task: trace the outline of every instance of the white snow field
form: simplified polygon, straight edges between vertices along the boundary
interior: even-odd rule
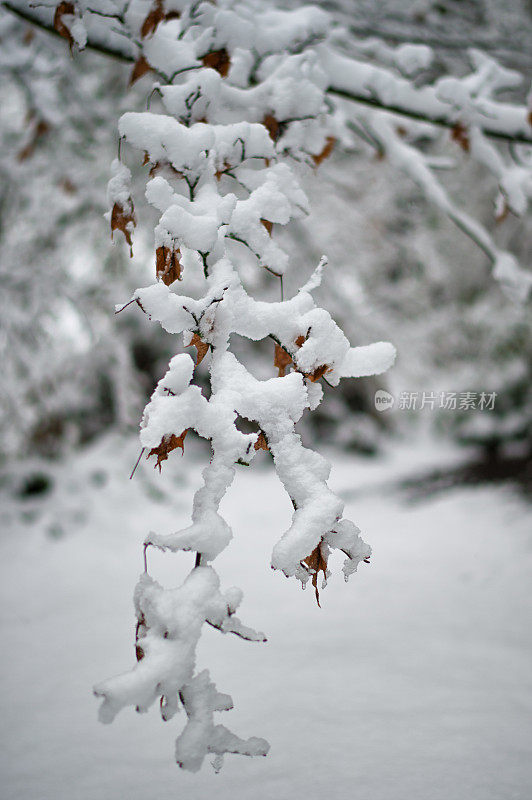
[[[373,558],[344,584],[337,554],[333,574],[317,608],[311,586],[303,593],[297,582],[269,569],[272,546],[289,524],[292,508],[265,455],[250,470],[243,467],[221,508],[233,528],[234,540],[216,562],[224,589],[236,584],[244,590],[241,621],[267,633],[267,644],[250,643],[208,628],[199,647],[198,669],[208,666],[219,691],[231,693],[236,709],[216,716],[240,737],[263,736],[272,744],[267,758],[227,756],[222,771],[216,775],[207,760],[199,774],[182,772],[173,761],[174,740],[184,725],[184,712],[164,724],[157,708],[142,716],[126,708],[109,727],[97,722],[98,701],[92,696],[92,684],[130,668],[134,662],[133,589],[142,565],[141,542],[150,530],[166,534],[188,522],[192,492],[199,483],[201,464],[191,445],[183,458],[173,452],[160,477],[147,463],[128,481],[128,470],[135,460],[136,440],[112,438],[93,446],[53,472],[56,488],[44,498],[4,504],[1,546],[2,614],[2,800],[241,800],[322,800],[528,800],[532,795],[532,515],[522,499],[508,487],[459,488],[414,505],[390,488],[390,482],[445,458],[436,447],[402,445],[378,460],[333,455],[332,485],[347,501],[346,511],[373,547]],[[192,566],[193,554],[149,554],[150,573],[167,585],[177,584]]]

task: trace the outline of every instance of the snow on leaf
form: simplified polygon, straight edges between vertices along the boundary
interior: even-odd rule
[[[133,257],[132,242],[132,230],[136,225],[133,202],[130,198],[128,203],[123,206],[118,202],[114,203],[111,214],[111,233],[112,237],[115,230],[119,230],[123,233],[127,243],[130,248],[130,256]]]
[[[329,135],[326,139],[326,143],[321,152],[317,154],[313,154],[312,156],[315,166],[319,166],[324,160],[330,156],[334,148],[336,142],[336,138]]]
[[[70,29],[67,25],[63,17],[73,17],[75,14],[75,7],[73,3],[66,0],[64,0],[57,5],[54,13],[53,26],[57,33],[68,41],[71,51],[74,44],[74,39]]]
[[[231,62],[227,49],[223,48],[216,51],[212,51],[203,56],[202,62],[205,67],[216,70],[222,77],[226,77],[229,71]]]
[[[202,339],[197,333],[193,333],[192,337],[190,341],[186,346],[195,346],[197,351],[196,366],[200,364],[209,350],[209,344]]]
[[[156,249],[156,275],[165,285],[169,286],[177,280],[182,280],[182,270],[180,260],[181,253],[179,248],[169,247],[162,245]]]

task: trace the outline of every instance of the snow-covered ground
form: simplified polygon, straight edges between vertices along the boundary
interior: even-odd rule
[[[236,584],[244,589],[241,619],[269,636],[267,644],[254,644],[206,629],[199,652],[199,667],[208,666],[220,691],[232,694],[236,709],[218,717],[240,736],[262,735],[272,744],[268,758],[227,757],[222,773],[215,775],[208,762],[196,776],[180,771],[173,762],[173,741],[182,728],[183,714],[164,724],[155,708],[145,716],[126,709],[110,727],[98,724],[91,684],[130,667],[134,659],[134,621],[131,596],[142,562],[140,543],[149,530],[167,533],[187,523],[192,492],[199,482],[200,464],[190,447],[183,458],[173,453],[160,476],[143,465],[130,483],[127,470],[135,461],[136,441],[112,438],[93,446],[65,465],[54,467],[54,491],[13,506],[4,492],[3,533],[0,546],[2,638],[2,800],[156,800],[173,797],[194,800],[285,800],[303,797],[313,800],[528,800],[532,795],[532,591],[532,514],[522,500],[507,487],[458,489],[411,506],[389,487],[390,481],[441,461],[441,451],[402,445],[380,460],[335,455],[331,483],[347,500],[347,511],[375,549],[370,566],[363,564],[347,585],[337,573],[322,594],[322,609],[316,607],[313,592],[269,569],[271,547],[290,522],[291,506],[267,461],[241,471],[222,508],[236,538],[216,563],[224,588]],[[150,555],[150,572],[164,583],[178,582],[192,565],[192,555]]]

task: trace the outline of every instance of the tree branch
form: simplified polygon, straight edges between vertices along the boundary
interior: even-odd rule
[[[327,92],[356,103],[443,127],[452,128],[457,124],[457,111],[439,99],[434,86],[415,87],[403,78],[384,68],[358,62],[330,50],[326,52],[325,64],[331,78]],[[474,122],[489,137],[514,143],[532,144],[532,128],[527,119],[527,107],[482,99],[483,109],[476,114]],[[46,15],[22,6],[15,0],[1,0],[2,7],[30,24],[48,32],[59,35]],[[131,63],[135,61],[134,54],[99,37],[97,31],[89,31],[87,48],[116,59]]]
[[[30,10],[26,4],[26,8],[19,4],[14,0],[2,0],[0,5],[8,11],[33,26],[39,29],[52,34],[60,38],[60,34],[53,28],[52,19],[48,20],[46,15],[42,13],[38,14],[35,9]],[[93,50],[105,56],[129,63],[133,63],[135,60],[134,54],[126,52],[124,49],[111,45],[109,42],[99,38],[96,32],[91,31],[90,36],[87,42],[86,49]]]

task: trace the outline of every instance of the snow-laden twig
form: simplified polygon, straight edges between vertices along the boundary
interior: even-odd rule
[[[327,312],[317,306],[311,294],[321,281],[325,259],[298,293],[277,303],[252,298],[242,284],[240,259],[232,243],[237,239],[255,255],[257,267],[282,277],[290,268],[290,257],[276,240],[275,228],[308,213],[308,203],[288,159],[315,166],[332,150],[334,126],[324,100],[324,77],[316,45],[328,36],[328,18],[312,7],[292,12],[265,10],[259,2],[167,5],[166,9],[179,6],[181,16],[167,25],[162,17],[142,46],[142,54],[162,75],[197,66],[171,85],[156,86],[166,113],[124,113],[118,126],[122,141],[142,154],[150,170],[145,196],[160,216],[155,228],[156,282],[135,292],[133,298],[149,318],[197,349],[196,362],[188,353],[175,354],[146,407],[141,426],[141,443],[159,467],[175,449],[184,449],[186,434],[192,430],[211,443],[212,456],[193,502],[191,525],[171,534],[149,533],[144,547],[196,552],[196,565],[181,588],[164,589],[144,572],[135,591],[138,663],[133,670],[98,685],[94,692],[103,699],[100,718],[108,723],[125,705],[144,711],[159,698],[163,719],[171,718],[181,703],[190,719],[176,746],[176,760],[185,769],[198,770],[207,753],[214,753],[217,769],[225,752],[265,756],[268,746],[262,739],[243,740],[213,722],[213,712],[232,707],[232,699],[218,693],[206,672],[195,674],[196,647],[204,623],[252,641],[265,641],[265,636],[242,624],[234,614],[242,595],[237,589],[223,594],[212,563],[230,542],[233,533],[218,508],[239,464],[249,464],[259,450],[268,449],[294,507],[292,523],[273,550],[272,566],[304,584],[311,578],[317,590],[317,570],[328,576],[326,561],[332,548],[343,552],[346,579],[371,552],[353,523],[343,518],[343,503],[327,486],[330,467],[323,457],[304,447],[294,427],[306,409],[315,409],[322,399],[321,379],[334,386],[344,377],[381,373],[394,363],[395,349],[385,342],[354,349]],[[278,376],[258,381],[230,349],[235,334],[253,341],[273,338]],[[128,184],[129,170],[117,162],[109,186],[110,222],[130,243],[136,221]],[[194,297],[178,292],[179,280],[192,273],[203,279],[203,292]],[[206,398],[195,379],[198,363],[209,363],[211,394]],[[239,417],[254,422],[259,433],[242,433],[237,424]]]

